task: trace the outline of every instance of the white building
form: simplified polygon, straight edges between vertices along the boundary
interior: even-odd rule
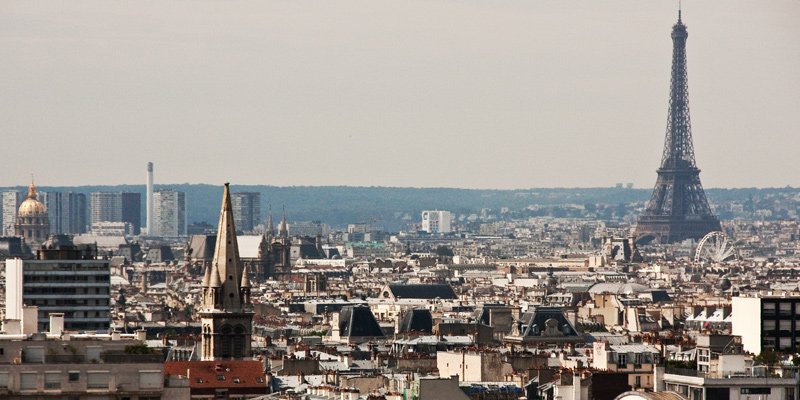
[[[755,354],[759,354],[766,349],[787,353],[794,353],[800,351],[800,324],[796,324],[795,320],[800,316],[800,296],[764,296],[760,297],[732,297],[732,335],[741,336],[744,350]]]
[[[186,196],[184,192],[169,190],[159,190],[154,193],[154,202],[153,206],[154,222],[153,231],[147,234],[153,236],[170,237],[183,236],[187,234],[187,217]]]
[[[15,236],[15,225],[18,208],[25,197],[19,191],[7,191],[2,193],[2,236]]]
[[[422,212],[421,216],[422,222],[422,230],[428,233],[447,233],[451,232],[451,227],[452,215],[449,211],[427,210]]]

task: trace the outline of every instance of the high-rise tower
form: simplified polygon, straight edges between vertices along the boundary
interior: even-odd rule
[[[200,312],[202,331],[202,360],[235,359],[242,359],[250,356],[253,312],[250,297],[250,286],[247,270],[239,258],[235,224],[228,183],[224,187],[224,191],[213,261],[205,270],[202,286],[203,290],[202,308]]]
[[[672,27],[673,52],[668,120],[663,154],[656,184],[644,214],[640,216],[635,231],[638,242],[645,242],[653,239],[661,243],[672,243],[687,239],[699,239],[708,232],[721,229],[719,221],[712,212],[701,184],[699,176],[700,170],[696,167],[691,131],[688,97],[688,87],[686,57],[686,42],[688,35],[679,10],[677,23]]]
[[[154,226],[153,201],[154,203],[153,178],[153,163],[148,161],[147,166],[146,201],[146,226],[148,235],[153,236]]]

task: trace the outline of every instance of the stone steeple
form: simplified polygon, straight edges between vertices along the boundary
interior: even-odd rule
[[[272,210],[271,205],[269,208],[269,217],[268,217],[266,237],[268,241],[268,243],[273,241],[274,240],[275,234]]]
[[[235,224],[230,196],[229,184],[225,183],[214,256],[211,264],[204,277],[204,284],[208,289],[204,299],[204,307],[208,309],[217,309],[229,311],[239,311],[247,303],[242,300],[240,284],[248,279],[242,277],[245,273],[243,265],[239,258]]]
[[[253,314],[250,299],[250,283],[247,275],[247,271],[239,257],[235,225],[228,182],[224,187],[214,258],[206,269],[203,279],[203,303],[200,313],[202,328],[202,360],[209,360],[246,358],[250,356],[250,344]]]
[[[288,239],[288,226],[285,208],[284,206],[283,210],[282,219],[279,225],[279,233],[278,231],[279,238],[284,239]]]

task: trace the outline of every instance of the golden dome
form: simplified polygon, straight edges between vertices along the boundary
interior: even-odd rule
[[[36,187],[34,183],[32,182],[29,187],[28,195],[27,199],[22,202],[18,210],[18,217],[24,217],[43,216],[47,214],[47,209],[45,205],[37,199]]]

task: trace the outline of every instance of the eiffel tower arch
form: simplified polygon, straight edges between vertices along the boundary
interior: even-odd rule
[[[686,42],[688,35],[679,10],[677,23],[672,28],[673,51],[669,107],[664,149],[656,183],[644,213],[640,217],[633,231],[638,243],[642,243],[654,240],[659,243],[673,243],[688,239],[698,240],[711,231],[720,230],[720,222],[711,210],[699,177],[700,170],[696,165],[691,130],[688,97],[688,86],[686,56]]]

